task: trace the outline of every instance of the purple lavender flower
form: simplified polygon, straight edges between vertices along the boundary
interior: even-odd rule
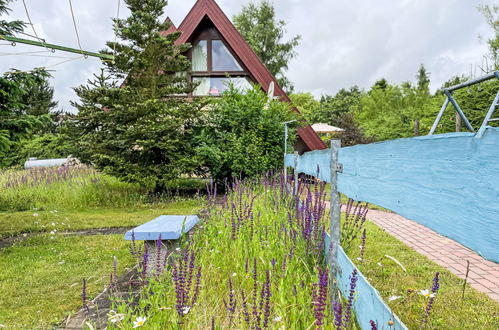
[[[325,315],[324,312],[326,308],[327,303],[328,281],[328,272],[327,268],[323,270],[323,269],[318,268],[318,283],[314,283],[313,297],[314,303],[314,313],[316,320],[316,324],[319,329],[323,324],[323,319]]]
[[[339,302],[334,301],[336,302],[333,302],[333,311],[335,319],[334,323],[336,328],[339,329],[341,329],[343,324],[343,308],[342,303],[338,301]]]
[[[271,261],[272,266],[273,270],[275,267],[276,261],[274,257],[273,257]]]
[[[436,272],[433,281],[432,290],[431,288],[432,294],[429,299],[426,307],[424,316],[421,322],[422,325],[428,322],[429,316],[435,299],[437,294],[440,287],[439,280],[439,272]]]
[[[159,277],[159,276],[162,271],[162,257],[161,259],[162,244],[161,233],[156,241],[156,252],[155,250],[156,256],[156,276]]]
[[[191,305],[194,306],[197,301],[199,294],[200,289],[201,273],[202,267],[200,266],[199,265],[198,270],[196,276],[196,281],[194,293],[192,299]]]
[[[263,326],[265,329],[268,325],[270,314],[270,305],[271,289],[270,274],[269,270],[266,270],[266,280],[264,284],[263,290],[264,294],[264,317]]]
[[[349,294],[345,311],[344,324],[346,328],[350,323],[351,319],[352,308],[354,297],[356,286],[356,285],[358,278],[358,273],[357,269],[354,269],[351,276],[350,277],[350,287]]]
[[[244,319],[245,323],[249,325],[250,321],[250,318],[247,306],[246,298],[245,295],[244,290],[241,290],[241,298],[243,310]]]
[[[377,326],[375,322],[372,320],[370,320],[371,330],[377,330]]]
[[[228,283],[229,281],[229,302],[227,306],[227,311],[228,309],[229,314],[233,314],[235,311],[237,302],[235,298],[231,277],[229,275]]]
[[[366,229],[364,229],[361,238],[360,255],[360,263],[363,263],[364,261],[364,256],[366,240]]]
[[[143,267],[142,273],[143,283],[145,284],[147,283],[146,279],[147,277],[147,273],[149,257],[148,247],[147,243],[144,242],[144,250],[142,263]]]

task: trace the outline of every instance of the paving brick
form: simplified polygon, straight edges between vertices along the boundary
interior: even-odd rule
[[[492,291],[486,287],[478,283],[471,283],[471,286],[477,290],[487,294],[492,293]]]
[[[467,261],[470,261],[470,271],[468,279],[468,283],[476,289],[488,295],[493,299],[499,302],[499,264],[486,260],[470,249],[446,237],[442,236],[428,228],[413,221],[392,213],[374,210],[370,210],[368,214],[369,220],[376,224],[381,228],[419,253],[426,256],[431,260],[448,269],[453,273],[464,279],[467,267]]]

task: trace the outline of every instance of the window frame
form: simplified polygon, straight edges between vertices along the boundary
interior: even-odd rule
[[[193,71],[191,66],[190,81],[193,82],[194,78],[200,78],[205,77],[212,78],[246,78],[250,84],[253,82],[246,67],[235,54],[231,48],[217,30],[213,27],[208,27],[199,34],[192,43],[193,46],[200,42],[204,40],[207,42],[207,71]],[[213,71],[213,40],[221,41],[229,53],[241,68],[241,71]],[[192,64],[193,47],[192,46],[187,55]],[[207,94],[203,96],[218,97],[220,96]],[[202,97],[198,95],[194,96],[191,92],[192,97]]]

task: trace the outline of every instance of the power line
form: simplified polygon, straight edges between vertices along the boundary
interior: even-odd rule
[[[84,55],[81,56],[65,60],[48,66],[43,67],[46,69],[52,68],[54,67],[68,62],[77,60],[82,59],[87,57]]]
[[[14,53],[0,53],[0,56],[25,56],[34,57],[51,58],[70,59],[74,57],[68,57],[53,55],[32,54]]]
[[[49,50],[46,46],[44,40],[40,38],[39,37],[37,33],[30,17],[29,13],[25,0],[22,0],[25,11],[26,14],[30,25],[32,28],[33,32],[37,40],[42,43],[47,50]],[[54,52],[54,50],[50,50],[50,51]]]
[[[72,0],[68,0],[69,2],[70,9],[73,23],[74,28],[77,39],[78,46],[83,56],[83,51],[81,46],[80,39],[77,27],[74,13],[72,5]],[[88,58],[86,57],[88,56],[84,55],[85,58]]]

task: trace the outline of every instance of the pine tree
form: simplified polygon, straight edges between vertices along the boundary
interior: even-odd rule
[[[190,61],[183,55],[189,48],[189,44],[175,45],[180,33],[162,35],[161,31],[167,30],[169,23],[160,23],[159,19],[167,2],[166,0],[124,0],[131,13],[127,19],[115,20],[115,32],[121,42],[107,42],[108,50],[104,52],[115,55],[115,59],[106,63],[106,68],[86,85],[74,88],[81,101],[72,103],[80,110],[75,125],[80,157],[95,164],[99,168],[126,181],[135,182],[154,188],[158,191],[164,190],[168,182],[184,174],[193,172],[197,164],[191,140],[197,126],[201,106],[199,102],[185,99],[177,96],[188,94],[193,90],[193,86],[182,73],[190,69]]]
[[[25,26],[25,23],[21,21],[17,20],[13,21],[0,20],[0,35],[12,36],[14,32],[22,32]],[[0,0],[0,16],[8,14],[11,11],[7,4],[13,0]]]

